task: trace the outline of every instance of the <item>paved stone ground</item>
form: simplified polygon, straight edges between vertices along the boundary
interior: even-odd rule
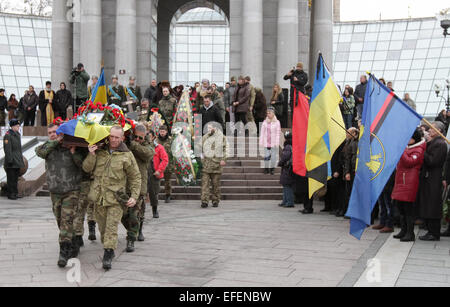
[[[85,246],[81,251],[81,283],[69,283],[66,276],[70,268],[60,269],[56,266],[58,253],[57,230],[48,198],[28,198],[15,203],[2,197],[0,204],[0,286],[254,286],[353,286],[364,270],[366,259],[375,255],[388,236],[371,230],[367,230],[360,242],[348,235],[348,221],[325,213],[303,216],[296,209],[283,209],[268,201],[224,201],[219,208],[200,209],[198,202],[175,202],[171,204],[162,204],[159,211],[161,218],[157,220],[149,218],[146,222],[144,231],[146,242],[136,242],[136,252],[129,254],[125,252],[125,229],[120,225],[119,245],[111,272],[104,272],[101,268],[102,247],[99,241],[91,243],[85,238]],[[448,253],[449,241],[442,241],[436,244],[416,243],[412,249],[396,285],[448,285],[450,272],[450,257]],[[316,205],[316,211],[320,210],[323,205]],[[430,276],[427,280],[422,275]]]

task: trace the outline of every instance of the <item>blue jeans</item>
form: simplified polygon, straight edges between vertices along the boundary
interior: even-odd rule
[[[391,198],[389,193],[383,191],[380,196],[378,200],[378,201],[380,208],[380,225],[382,225],[386,227],[393,228],[392,204]]]
[[[343,117],[346,129],[348,129],[352,127],[353,125],[353,121],[352,123],[353,117],[353,115],[351,114],[343,114]]]
[[[283,201],[282,203],[286,206],[294,206],[294,194],[293,189],[291,185],[283,185]]]

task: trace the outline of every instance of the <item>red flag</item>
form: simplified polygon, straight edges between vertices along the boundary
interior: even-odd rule
[[[305,163],[305,157],[307,136],[308,124],[309,108],[309,104],[308,100],[305,95],[301,92],[294,88],[294,105],[292,129],[293,163],[293,170],[295,174],[302,176],[306,176],[307,169]]]

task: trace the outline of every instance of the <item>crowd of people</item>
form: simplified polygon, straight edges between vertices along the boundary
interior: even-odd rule
[[[72,71],[71,83],[75,85],[74,97],[63,82],[56,93],[52,90],[50,81],[38,96],[31,85],[19,102],[13,94],[6,102],[5,91],[0,88],[0,124],[5,125],[7,109],[10,129],[4,137],[5,164],[8,180],[8,197],[13,200],[18,198],[17,181],[20,169],[24,167],[19,130],[21,125],[34,126],[37,106],[41,112],[40,125],[47,127],[48,141],[36,148],[36,154],[46,162],[46,175],[55,217],[58,223],[60,250],[58,266],[65,267],[69,258],[77,257],[83,244],[84,225],[86,213],[90,240],[96,240],[95,228],[98,224],[104,249],[103,268],[109,271],[117,244],[119,222],[127,229],[127,252],[134,252],[134,242],[145,240],[142,232],[147,197],[150,201],[153,217],[158,218],[158,199],[161,178],[165,181],[164,191],[166,204],[171,201],[171,179],[174,171],[173,142],[172,128],[177,110],[186,88],[182,85],[172,87],[169,82],[153,80],[143,94],[132,75],[127,86],[119,84],[117,75],[113,75],[107,90],[108,105],[117,107],[138,122],[135,128],[127,132],[120,126],[113,126],[106,141],[85,148],[65,144],[63,135],[56,133],[60,123],[55,118],[67,119],[69,105],[76,112],[91,95],[98,80],[96,76],[91,77],[92,83],[88,86],[89,76],[81,63]],[[279,84],[274,84],[270,99],[266,100],[262,90],[252,85],[250,76],[233,77],[221,88],[205,79],[187,88],[193,114],[202,114],[202,148],[201,208],[208,208],[210,201],[213,207],[219,207],[221,178],[228,156],[228,143],[224,131],[226,123],[246,125],[253,122],[259,138],[259,146],[264,149],[264,175],[274,176],[276,167],[281,167],[280,183],[283,187],[283,199],[279,206],[289,208],[299,203],[304,205],[303,214],[313,214],[313,199],[308,196],[308,179],[294,174],[292,163],[292,133],[284,133],[284,144],[280,147],[282,134],[279,118],[283,116],[285,98]],[[449,123],[450,111],[439,113],[432,130],[425,126],[418,128],[412,137],[393,175],[381,195],[373,215],[374,221],[380,213],[380,221],[373,228],[385,233],[393,232],[395,223],[402,229],[395,237],[403,241],[414,241],[414,224],[419,223],[429,231],[421,240],[439,240],[440,236],[450,236],[450,228],[441,234],[440,230],[443,204],[442,193],[450,179],[449,162],[443,178],[443,171],[446,160],[450,159],[445,142],[436,132],[446,133]],[[360,83],[354,89],[346,84],[340,106],[347,131],[347,138],[334,154],[331,163],[332,178],[328,181],[326,192],[322,191],[314,198],[323,198],[325,202],[324,212],[329,212],[339,217],[345,217],[355,175],[361,117],[368,78],[361,76]],[[296,93],[302,92],[310,102],[313,90],[301,62],[283,78],[291,81],[290,104],[292,108]],[[157,133],[149,127],[148,123],[153,112],[160,114],[164,122]],[[416,105],[406,93],[403,99],[412,107]],[[393,91],[391,81],[385,85]]]

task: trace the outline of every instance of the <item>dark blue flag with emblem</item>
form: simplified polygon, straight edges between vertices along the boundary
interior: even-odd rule
[[[370,75],[365,96],[358,152],[358,156],[356,172],[348,209],[346,216],[350,217],[350,234],[360,239],[364,231],[371,221],[371,215],[373,208],[408,144],[415,130],[422,120],[422,116],[417,113],[372,75]]]

